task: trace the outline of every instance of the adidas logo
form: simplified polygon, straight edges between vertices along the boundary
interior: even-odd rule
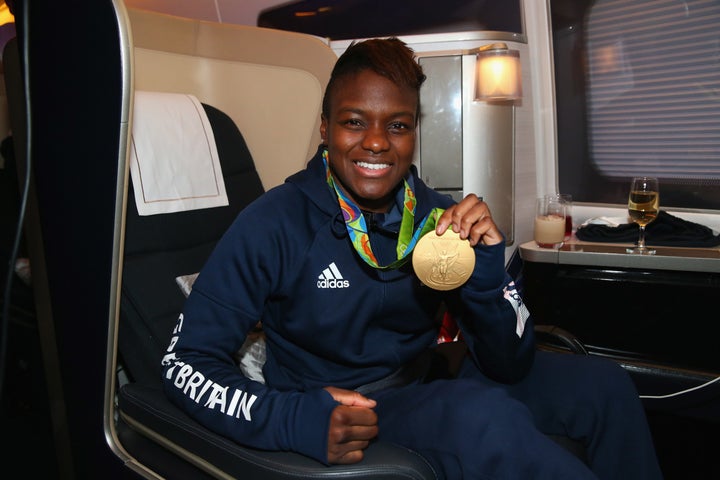
[[[334,262],[333,262],[318,276],[317,287],[323,289],[344,288],[348,288],[350,284],[349,280],[345,280]]]

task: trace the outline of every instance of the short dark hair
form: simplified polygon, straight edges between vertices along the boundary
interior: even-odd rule
[[[395,37],[381,39],[371,39],[360,42],[353,42],[338,59],[332,71],[331,76],[325,91],[322,106],[322,112],[325,117],[329,116],[330,99],[338,79],[348,75],[356,74],[368,69],[388,79],[397,85],[415,90],[418,96],[418,110],[419,108],[419,90],[426,77],[420,65],[416,62],[414,52],[407,44]]]

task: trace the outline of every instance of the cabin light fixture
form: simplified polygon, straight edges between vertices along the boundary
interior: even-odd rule
[[[479,102],[514,101],[522,99],[521,71],[519,51],[509,49],[505,43],[492,43],[467,52],[476,55],[476,72],[474,101]]]
[[[420,128],[417,164],[420,175],[432,188],[449,194],[458,201],[471,191],[482,195],[485,202],[492,206],[494,222],[505,235],[506,247],[515,243],[515,195],[516,109],[520,104],[522,95],[519,51],[510,51],[506,44],[484,39],[466,48],[424,52],[418,56],[418,61],[428,78],[420,90],[420,104],[433,107],[426,110],[419,121]]]
[[[0,26],[10,23],[14,23],[15,21],[14,15],[11,13],[9,8],[5,1],[0,6]]]

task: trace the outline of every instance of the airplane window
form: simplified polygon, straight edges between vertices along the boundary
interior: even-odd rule
[[[571,193],[576,201],[604,203],[625,203],[629,178],[638,174],[660,177],[663,206],[681,208],[720,209],[720,2],[713,0],[602,0],[578,2],[573,8],[567,0],[552,0],[553,32],[557,112],[559,186],[561,191]]]

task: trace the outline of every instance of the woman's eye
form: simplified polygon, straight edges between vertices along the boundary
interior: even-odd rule
[[[402,131],[407,130],[410,128],[407,124],[400,122],[395,122],[390,125],[390,129],[394,131]]]

